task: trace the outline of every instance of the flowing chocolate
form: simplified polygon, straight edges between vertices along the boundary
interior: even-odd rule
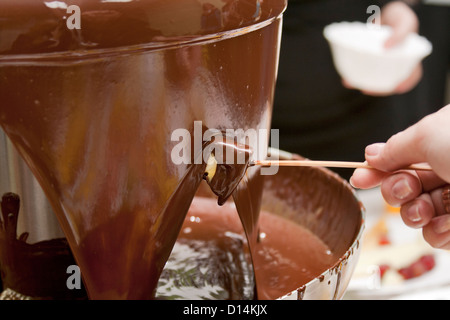
[[[249,263],[248,246],[243,228],[235,209],[230,202],[218,207],[213,198],[195,197],[184,222],[177,243],[167,265],[162,274],[156,296],[160,299],[254,299],[254,281],[252,268]],[[253,257],[257,274],[258,298],[263,299],[276,299],[296,289],[312,280],[333,265],[339,258],[315,235],[300,225],[276,215],[262,211],[260,218],[260,242],[256,244]]]

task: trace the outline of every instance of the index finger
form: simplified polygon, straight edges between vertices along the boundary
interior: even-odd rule
[[[349,181],[351,185],[355,188],[362,189],[369,189],[374,188],[380,185],[382,180],[388,173],[374,169],[356,168],[353,174]]]

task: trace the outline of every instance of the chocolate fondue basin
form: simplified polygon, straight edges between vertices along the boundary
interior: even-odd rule
[[[321,168],[296,168],[280,167],[278,174],[266,178],[264,188],[262,210],[284,218],[294,222],[310,232],[325,245],[331,254],[327,261],[322,260],[318,263],[313,261],[323,257],[314,252],[310,252],[300,258],[308,260],[317,268],[305,267],[315,271],[303,278],[303,283],[295,289],[284,294],[280,299],[342,299],[358,259],[360,250],[359,242],[364,228],[364,209],[350,185],[336,174],[327,169]],[[331,263],[326,269],[320,270],[326,263]],[[287,236],[278,233],[278,237]],[[299,159],[294,154],[293,159]]]
[[[214,179],[209,184],[222,206],[195,197],[205,178],[206,161],[195,162],[208,146],[209,141],[199,145],[194,138],[188,144],[190,153],[180,162],[174,160],[172,151],[179,141],[173,139],[174,132],[181,129],[192,137],[214,129],[224,136],[227,129],[267,130],[248,150],[256,150],[259,145],[267,148],[277,68],[282,16],[287,0],[202,0],[58,1],[23,0],[0,2],[0,125],[36,178],[50,202],[82,275],[89,299],[137,299],[170,298],[163,289],[173,258],[179,245],[187,246],[194,256],[201,252],[195,248],[210,248],[211,261],[221,261],[224,250],[236,258],[227,273],[212,266],[212,273],[223,274],[212,285],[225,284],[226,294],[212,295],[217,298],[272,299],[282,296],[317,297],[340,298],[351,273],[361,221],[361,210],[350,189],[340,180],[321,170],[309,171],[304,169],[263,179],[258,167],[247,168],[247,161],[263,160],[266,152],[250,152],[245,163],[232,166],[220,166]],[[36,246],[25,245],[27,236],[20,235],[16,246],[15,232],[8,220],[9,212],[5,210],[0,235],[1,260],[2,279],[21,278],[7,274],[27,256],[19,249],[33,250]],[[296,270],[278,268],[270,263],[270,248],[284,248],[286,244],[305,243],[305,262],[310,261],[311,265],[302,265],[304,277],[291,280]],[[203,209],[213,207],[222,214],[205,225],[212,211]],[[272,199],[270,209],[262,205],[263,198]],[[75,28],[68,23],[78,17],[80,23]],[[318,277],[318,285],[302,283]],[[217,242],[207,245],[211,235]],[[283,287],[286,283],[294,283],[293,288]],[[217,222],[229,216],[227,223]],[[218,226],[212,235],[210,226]],[[290,237],[301,232],[302,238]],[[10,250],[11,238],[16,249]],[[315,178],[302,183],[310,175]]]
[[[342,179],[327,169],[299,167],[280,167],[279,173],[272,176],[265,176],[262,205],[259,228],[259,237],[254,262],[260,277],[256,279],[257,283],[263,285],[269,298],[286,300],[329,299],[340,299],[344,294],[358,259],[360,249],[359,242],[364,226],[364,212],[351,187]],[[205,184],[200,186],[182,228],[173,252],[162,274],[156,295],[160,299],[253,299],[252,272],[242,244],[246,240],[233,203],[229,200],[222,208],[217,205],[216,198]],[[300,158],[293,155],[294,160]]]

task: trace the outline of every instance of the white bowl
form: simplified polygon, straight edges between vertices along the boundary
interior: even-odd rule
[[[375,26],[360,22],[342,22],[330,24],[324,28],[324,36],[330,45],[334,63],[339,75],[352,86],[358,89],[376,92],[392,92],[401,83],[409,77],[419,62],[432,52],[432,45],[427,39],[414,33],[409,34],[403,42],[389,49],[384,48],[384,43],[393,30],[387,26]]]

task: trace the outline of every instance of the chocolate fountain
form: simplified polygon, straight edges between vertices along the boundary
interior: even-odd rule
[[[27,193],[11,189],[2,199],[2,215],[0,229],[0,267],[4,287],[30,298],[84,299],[83,289],[73,296],[65,290],[67,265],[78,264],[89,299],[152,299],[193,298],[185,294],[207,282],[213,293],[200,293],[198,297],[232,299],[341,298],[350,277],[359,248],[358,241],[362,227],[361,208],[350,187],[329,171],[309,168],[284,168],[275,176],[263,176],[257,166],[248,167],[249,162],[266,158],[277,69],[282,16],[287,0],[88,0],[58,1],[22,0],[0,2],[0,126],[42,189],[62,232],[38,236],[23,223],[18,231],[17,218],[32,216]],[[258,140],[238,141],[229,132],[253,130],[264,133]],[[235,157],[243,153],[245,162],[232,164],[217,162],[220,150]],[[210,268],[188,279],[177,277],[182,269],[193,264],[200,270]],[[57,289],[42,290],[43,283],[57,283]],[[30,278],[44,280],[29,289]],[[201,281],[183,291],[183,284]],[[179,252],[190,252],[189,257],[177,258]],[[48,219],[39,219],[37,223],[49,224]],[[226,288],[220,294],[215,291],[218,286]],[[278,261],[272,249],[281,253]],[[201,277],[215,274],[215,279]],[[294,263],[282,263],[292,258]]]
[[[222,131],[228,129],[269,129],[278,58],[282,13],[286,6],[286,0],[240,0],[52,1],[0,1],[0,124],[41,185],[56,215],[82,274],[90,299],[148,299],[154,297],[157,281],[174,244],[184,219],[198,186],[202,180],[206,164],[193,165],[198,149],[192,147],[191,163],[174,164],[170,152],[176,143],[170,139],[173,132],[181,127],[194,135],[194,121],[202,121],[202,132],[212,128]],[[258,220],[260,195],[251,199],[254,217],[248,221]],[[240,187],[235,190],[235,197],[246,197],[247,187]],[[249,185],[259,169],[253,168],[246,173]],[[253,239],[251,223],[243,222]],[[78,11],[69,11],[75,5]],[[78,19],[78,24],[69,24]]]

